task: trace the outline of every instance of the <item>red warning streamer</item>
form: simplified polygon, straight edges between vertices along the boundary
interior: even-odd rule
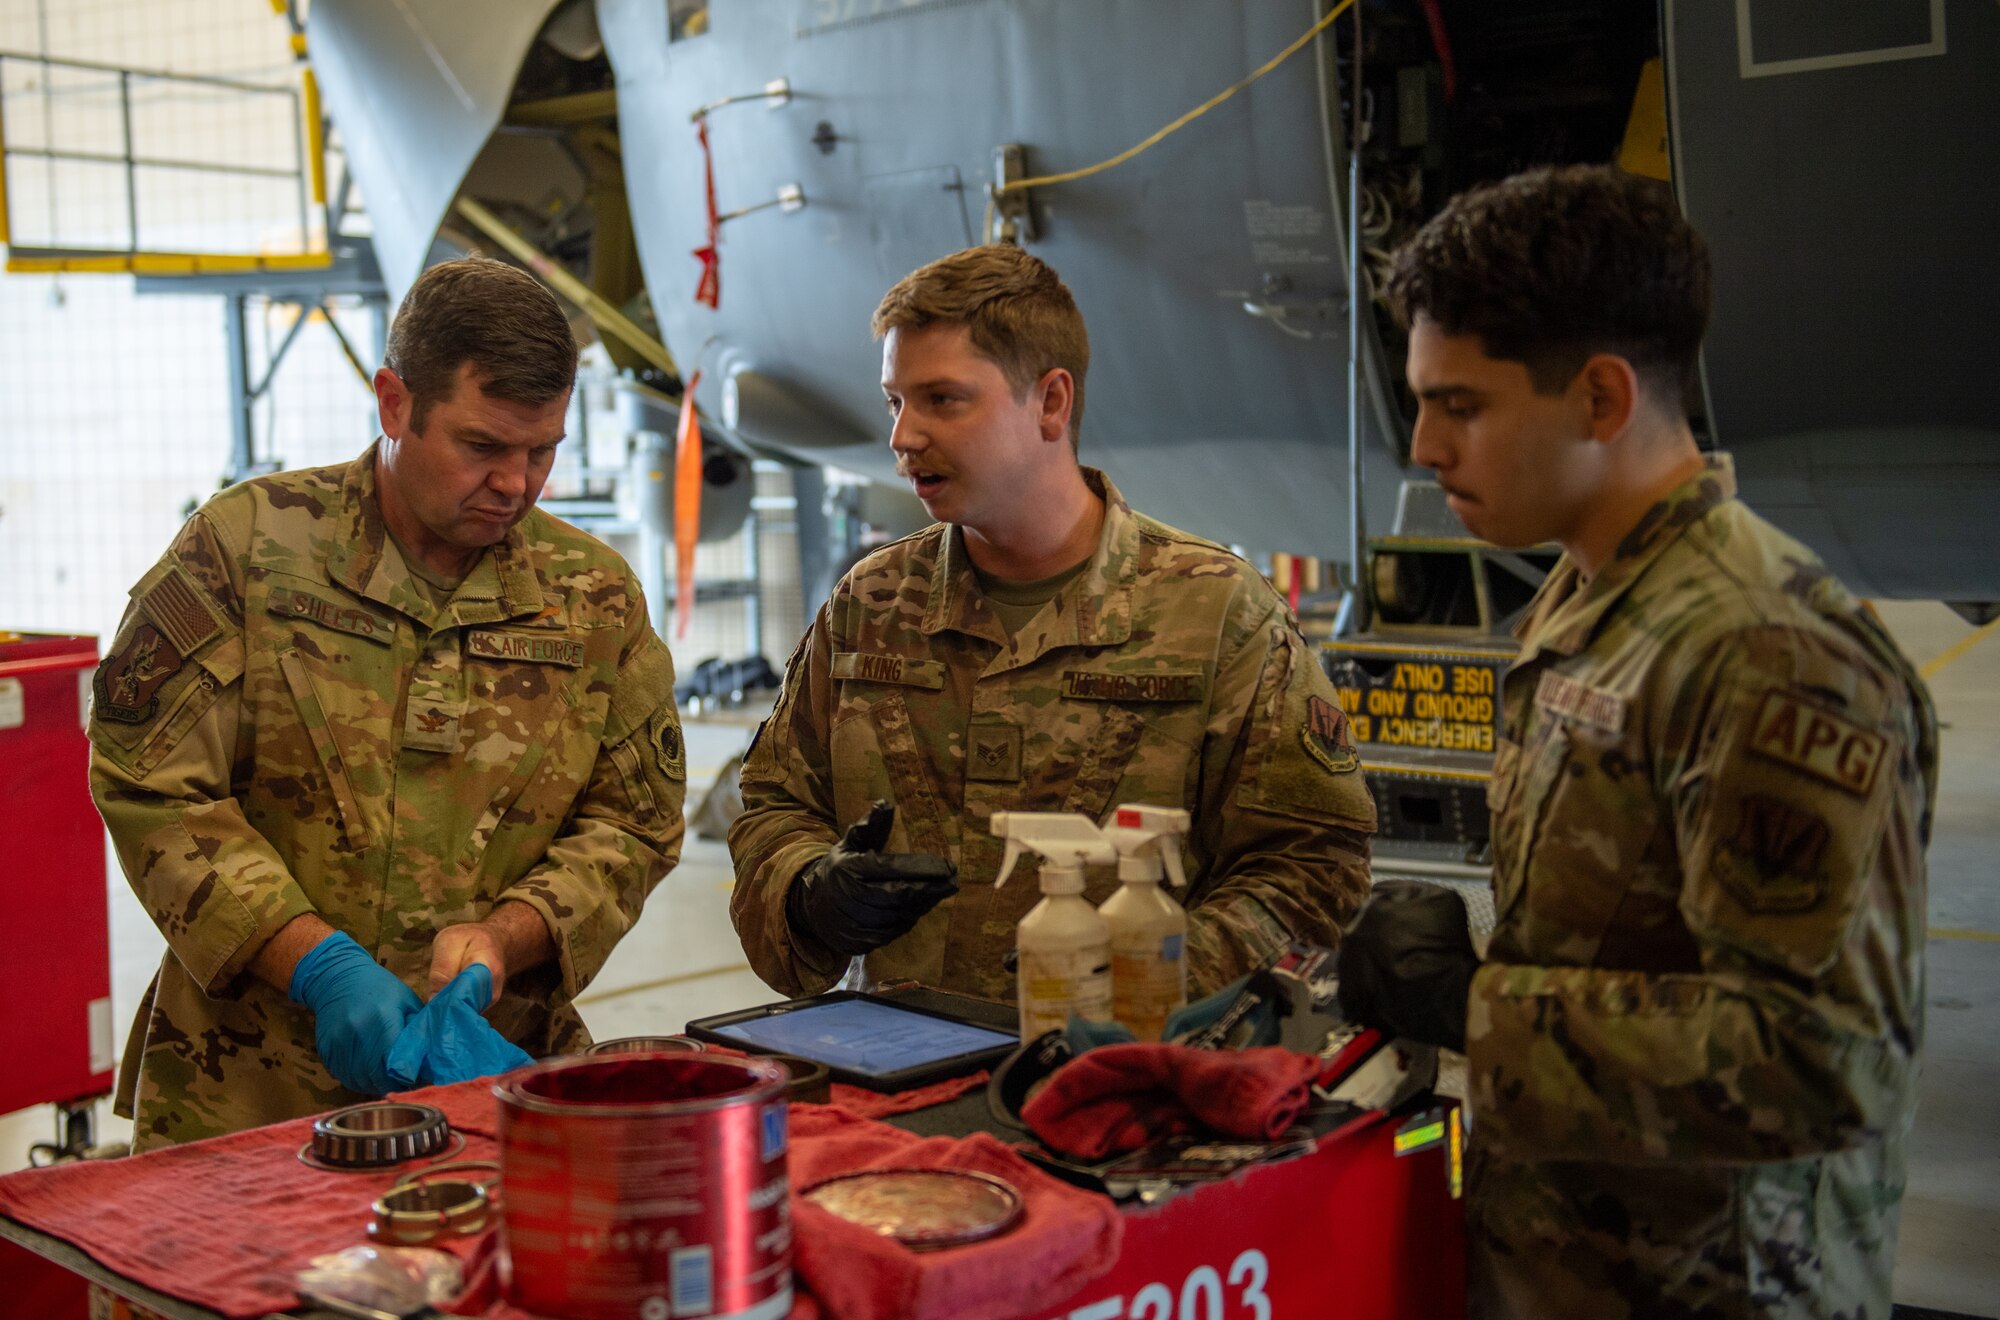
[[[702,484],[702,447],[699,420],[695,406],[695,393],[701,376],[698,370],[685,386],[678,423],[674,489],[674,536],[676,563],[675,637],[682,640],[688,635],[695,599],[695,564]]]
[[[719,309],[719,230],[720,224],[713,173],[713,164],[706,118],[697,121],[697,130],[704,161],[707,238],[707,244],[692,253],[703,265],[695,296],[696,301],[713,309]]]

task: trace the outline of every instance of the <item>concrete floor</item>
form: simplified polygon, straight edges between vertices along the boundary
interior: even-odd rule
[[[1944,730],[1942,785],[1930,861],[1929,1040],[1904,1213],[1896,1290],[1898,1302],[1975,1316],[2000,1316],[2000,1134],[1991,1105],[2000,1088],[2000,881],[1990,860],[2000,849],[2000,640],[1987,638],[1950,662],[1932,682]],[[725,908],[732,874],[721,841],[689,839],[681,865],[661,883],[640,920],[580,1004],[598,1038],[676,1030],[691,1018],[751,1005],[771,997],[745,965]],[[114,1012],[120,1039],[159,956],[161,941],[121,881],[113,881]],[[1942,656],[1974,631],[1940,605],[1890,604],[1881,611],[1911,657],[1921,665]],[[717,768],[748,739],[745,724],[699,723],[688,728],[691,805],[705,791]],[[0,1118],[0,1171],[22,1167],[28,1143],[50,1137],[53,1118],[46,1108]],[[125,1127],[99,1107],[103,1136],[117,1140]]]

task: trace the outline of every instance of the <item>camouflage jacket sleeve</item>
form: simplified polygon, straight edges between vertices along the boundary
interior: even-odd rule
[[[539,863],[497,897],[529,903],[542,915],[556,946],[565,995],[573,998],[594,978],[618,941],[634,925],[649,893],[679,858],[684,832],[686,762],[683,735],[674,698],[674,676],[669,649],[647,623],[644,601],[635,595],[634,616],[608,712],[603,740],[583,791],[564,826]]]
[[[247,820],[233,790],[245,648],[242,631],[240,566],[209,518],[200,512],[186,524],[160,562],[135,586],[109,655],[99,669],[89,725],[92,793],[136,894],[193,981],[211,994],[221,994],[279,928],[314,907],[270,844]]]
[[[1274,593],[1240,637],[1225,637],[1213,691],[1191,845],[1205,860],[1204,876],[1186,902],[1190,910],[1188,957],[1190,994],[1196,998],[1275,960],[1293,939],[1332,947],[1367,893],[1374,808],[1330,681]]]
[[[1919,1040],[1923,925],[1922,840],[1932,728],[1923,697],[1844,647],[1800,630],[1771,626],[1740,631],[1646,712],[1658,731],[1652,784],[1683,866],[1679,910],[1700,954],[1699,973],[1661,974],[1582,967],[1484,966],[1474,979],[1467,1018],[1473,1115],[1484,1145],[1517,1160],[1766,1162],[1804,1158],[1882,1138],[1908,1118]]]
[[[742,766],[743,811],[729,829],[728,843],[736,873],[730,913],[753,969],[769,986],[794,996],[822,992],[842,974],[842,960],[791,928],[786,919],[786,893],[801,871],[828,851],[840,835],[834,821],[828,714],[833,708],[829,612],[825,605],[788,663],[783,689],[773,711],[754,740]]]

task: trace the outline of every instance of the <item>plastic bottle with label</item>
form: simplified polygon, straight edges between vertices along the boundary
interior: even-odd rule
[[[1169,875],[1174,885],[1185,889],[1181,840],[1191,824],[1189,814],[1183,809],[1139,805],[1119,807],[1103,832],[1118,852],[1121,887],[1097,909],[1109,929],[1113,984],[1113,1017],[1140,1041],[1160,1041],[1167,1018],[1187,1003],[1185,955],[1187,912],[1160,884]]]
[[[1085,816],[1071,813],[994,812],[990,820],[991,833],[1007,842],[996,888],[1004,884],[1024,850],[1039,854],[1042,900],[1017,924],[1018,1000],[1022,1041],[1030,1041],[1050,1030],[1064,1028],[1071,1015],[1106,1023],[1113,1017],[1109,930],[1095,908],[1083,897],[1085,864],[1112,862],[1117,854],[1098,826]]]

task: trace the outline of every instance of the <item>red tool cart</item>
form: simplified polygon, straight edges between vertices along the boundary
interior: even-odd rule
[[[43,1103],[77,1103],[110,1090],[114,1062],[104,833],[87,785],[88,744],[83,730],[97,658],[96,638],[0,632],[0,869],[0,912],[5,912],[7,933],[0,954],[0,1031],[0,1114]]]

